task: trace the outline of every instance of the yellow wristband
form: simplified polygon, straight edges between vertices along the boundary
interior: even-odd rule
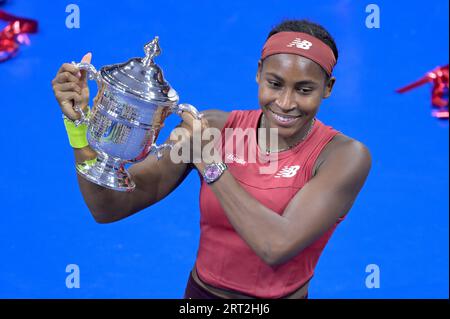
[[[69,140],[70,145],[74,148],[81,148],[85,147],[89,145],[87,139],[87,130],[88,126],[84,123],[77,126],[76,126],[74,122],[67,118],[64,118],[64,123],[67,133]]]
[[[93,158],[95,159],[85,160],[85,161],[80,163],[76,163],[76,169],[81,172],[87,172],[90,168],[96,164],[97,160],[97,158]]]

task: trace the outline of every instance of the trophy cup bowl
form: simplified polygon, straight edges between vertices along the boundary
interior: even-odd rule
[[[160,54],[159,40],[157,36],[156,38],[144,46],[146,55],[144,58],[133,58],[125,63],[106,66],[97,71],[90,63],[73,63],[78,69],[86,71],[90,80],[95,80],[99,88],[90,113],[85,114],[78,105],[73,108],[80,113],[82,119],[75,121],[76,125],[87,123],[87,139],[90,147],[97,152],[96,161],[89,161],[76,165],[77,172],[86,179],[98,185],[118,191],[131,191],[135,188],[135,184],[125,167],[125,163],[135,163],[143,160],[149,155],[154,155],[160,160],[163,150],[173,148],[173,143],[159,145],[155,143],[165,119],[172,113],[179,115],[184,111],[191,113],[197,120],[203,117],[196,108],[189,104],[178,104],[179,98],[177,92],[165,81],[162,71],[152,59]]]

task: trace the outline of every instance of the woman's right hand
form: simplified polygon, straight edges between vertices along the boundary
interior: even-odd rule
[[[58,71],[55,77],[52,81],[52,85],[55,96],[64,115],[72,120],[77,120],[81,118],[81,115],[75,111],[74,106],[78,105],[85,111],[87,110],[89,102],[89,89],[87,83],[87,73],[83,70],[80,71],[77,67],[69,63],[64,63]],[[90,63],[92,56],[90,52],[82,58],[81,62]]]

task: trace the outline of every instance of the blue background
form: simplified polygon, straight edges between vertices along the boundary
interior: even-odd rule
[[[368,179],[348,217],[338,228],[324,251],[311,284],[310,298],[448,298],[448,229],[449,204],[448,195],[448,122],[430,117],[430,84],[401,95],[394,93],[396,89],[421,77],[429,70],[448,63],[448,1],[376,1],[381,11],[381,28],[372,30],[365,26],[367,2],[363,1],[243,1],[54,1],[50,2],[11,0],[0,8],[17,15],[36,19],[40,22],[38,34],[30,36],[32,46],[22,46],[18,56],[0,65],[0,106],[3,118],[0,133],[2,167],[0,187],[0,298],[181,298],[195,258],[199,236],[199,180],[196,172],[191,173],[182,185],[163,201],[129,218],[113,224],[99,225],[94,222],[78,190],[71,151],[61,119],[61,113],[52,92],[51,81],[62,63],[80,59],[88,51],[93,52],[93,63],[97,68],[143,55],[142,46],[156,35],[160,36],[163,53],[158,59],[167,79],[180,94],[181,102],[189,102],[202,110],[213,108],[225,110],[258,108],[255,74],[261,47],[269,30],[283,18],[308,18],[325,26],[335,38],[340,55],[335,74],[337,80],[332,97],[324,101],[319,116],[322,121],[367,145],[373,155],[373,167]],[[80,5],[80,29],[67,29],[65,7],[71,3]],[[66,289],[67,264],[77,264],[80,269],[81,288]],[[368,264],[377,264],[380,270],[380,289],[368,289],[365,284]],[[171,115],[158,141],[162,142],[179,119]]]

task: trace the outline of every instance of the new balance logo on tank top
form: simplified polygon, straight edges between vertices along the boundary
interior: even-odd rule
[[[272,267],[266,264],[234,230],[214,193],[199,174],[201,179],[200,202],[201,217],[200,221],[201,233],[196,265],[197,271],[201,280],[211,285],[261,298],[280,298],[296,290],[309,280],[313,275],[316,264],[322,251],[340,220],[320,238],[286,263]],[[238,132],[247,129],[256,130],[262,114],[262,110],[237,110],[230,113],[222,132],[221,156],[228,166],[229,171],[243,188],[258,201],[276,213],[281,215],[294,195],[311,179],[314,165],[322,149],[339,132],[316,119],[314,126],[306,139],[292,149],[268,156],[260,151],[259,146],[248,138],[232,147],[227,142],[231,137],[225,137],[227,128],[229,132]],[[252,159],[252,153],[256,153],[256,161]],[[266,169],[270,163],[271,169]]]

